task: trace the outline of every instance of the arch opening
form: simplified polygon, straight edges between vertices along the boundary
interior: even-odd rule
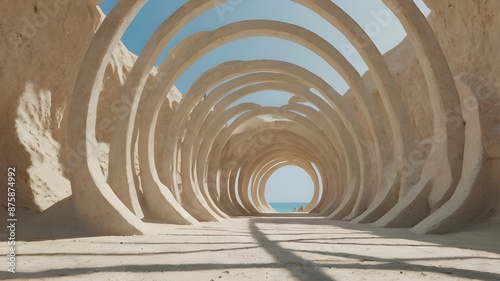
[[[298,166],[292,165],[287,165],[275,171],[268,180],[265,187],[265,199],[274,210],[279,213],[286,213],[300,210],[300,206],[305,207],[311,202],[314,192],[314,187],[313,182],[308,173]]]

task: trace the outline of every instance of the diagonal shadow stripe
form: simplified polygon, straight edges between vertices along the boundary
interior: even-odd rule
[[[261,248],[271,255],[274,256],[279,265],[290,271],[297,280],[308,281],[312,280],[319,281],[333,281],[336,280],[326,274],[320,267],[320,266],[311,261],[303,259],[289,250],[282,247],[275,241],[271,241],[256,225],[254,221],[250,218],[249,223],[249,227],[253,236]]]

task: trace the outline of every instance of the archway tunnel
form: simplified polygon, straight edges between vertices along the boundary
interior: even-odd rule
[[[493,4],[465,3],[447,6],[436,0],[374,0],[362,7],[348,1],[300,0],[205,1],[185,0],[159,1],[129,0],[86,1],[88,16],[78,23],[61,24],[66,14],[82,13],[80,5],[55,2],[49,5],[34,3],[4,9],[24,20],[12,22],[6,41],[1,45],[6,66],[0,81],[22,95],[5,103],[6,127],[14,138],[6,139],[5,163],[18,163],[20,186],[18,200],[23,210],[42,212],[60,205],[69,207],[81,225],[103,234],[121,235],[158,233],[172,225],[197,225],[201,222],[224,222],[232,219],[287,215],[320,218],[328,222],[346,222],[384,228],[408,228],[417,234],[453,232],[485,222],[499,221],[498,155],[498,81],[494,29],[498,24],[487,11],[497,9]],[[470,28],[461,25],[462,10],[478,10]],[[298,211],[280,215],[275,203],[293,204],[283,212]],[[21,65],[37,65],[41,70],[23,71]],[[64,29],[67,37],[54,41],[53,36]],[[61,46],[48,49],[46,42],[58,42]],[[288,197],[294,187],[302,197]],[[83,47],[71,52],[73,41]],[[278,190],[280,180],[290,187]],[[467,39],[464,44],[457,44],[458,37]]]
[[[390,67],[373,39],[377,30],[376,21],[362,26],[333,1],[293,1],[295,5],[314,15],[330,30],[341,34],[369,72],[371,81],[361,76],[359,64],[355,64],[334,44],[311,30],[290,22],[268,19],[249,19],[224,22],[225,13],[233,10],[236,3],[216,1],[187,1],[160,24],[145,44],[126,80],[120,100],[128,102],[128,112],[114,121],[116,128],[110,142],[109,173],[107,178],[97,170],[98,160],[91,148],[96,145],[95,128],[98,104],[103,95],[99,89],[110,56],[130,24],[148,1],[118,1],[102,24],[91,43],[77,80],[68,123],[68,149],[75,150],[83,143],[87,152],[71,174],[73,195],[78,202],[77,213],[95,227],[113,234],[144,233],[144,218],[157,222],[183,224],[221,220],[237,216],[253,216],[274,211],[265,198],[265,184],[274,171],[285,165],[297,165],[307,173],[313,182],[314,190],[310,203],[302,207],[303,211],[333,219],[372,224],[383,227],[409,227],[420,233],[444,233],[462,227],[485,215],[495,203],[488,194],[495,190],[477,187],[489,165],[484,162],[485,151],[474,146],[484,137],[480,134],[464,134],[469,130],[478,130],[480,120],[463,111],[453,111],[456,122],[451,122],[447,112],[471,97],[472,86],[453,76],[437,38],[419,7],[412,1],[383,0],[387,11],[374,14],[378,20],[397,20],[408,35],[407,43],[414,51],[427,85],[421,98],[428,110],[426,138],[420,134],[421,119],[410,106],[408,98],[401,95],[401,82]],[[318,58],[348,90],[343,96],[340,88],[312,70],[289,61],[267,58],[222,61],[203,65],[206,69],[195,76],[180,100],[172,100],[170,90],[187,73],[217,50],[251,38],[286,41]],[[182,33],[195,20],[215,11],[222,23],[201,32]],[[269,105],[248,101],[250,96],[260,94],[290,96],[288,100]],[[113,219],[111,223],[93,219],[97,213]],[[149,75],[157,63],[156,75]]]

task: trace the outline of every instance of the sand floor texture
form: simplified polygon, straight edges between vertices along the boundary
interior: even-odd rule
[[[18,242],[18,266],[16,275],[5,271],[0,272],[0,279],[27,280],[184,280],[336,280],[500,280],[500,244],[498,240],[498,225],[485,225],[453,234],[416,236],[405,229],[381,229],[341,222],[334,222],[317,217],[297,216],[271,216],[259,218],[238,218],[216,223],[203,223],[197,226],[168,226],[162,235],[115,237],[106,236],[98,237],[69,238],[29,242]],[[7,252],[6,245],[1,244],[0,251]]]

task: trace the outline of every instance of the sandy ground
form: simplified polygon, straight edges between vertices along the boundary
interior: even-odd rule
[[[262,218],[237,218],[218,223],[204,223],[198,226],[169,226],[162,235],[118,237],[89,237],[26,242],[19,241],[17,247],[18,261],[17,274],[12,274],[1,268],[0,279],[29,280],[188,280],[204,281],[231,280],[442,280],[500,280],[500,227],[496,225],[476,226],[473,230],[442,236],[417,236],[404,229],[380,229],[341,222],[335,222],[315,217],[284,217],[270,216]],[[1,243],[0,252],[7,252],[7,243]]]

